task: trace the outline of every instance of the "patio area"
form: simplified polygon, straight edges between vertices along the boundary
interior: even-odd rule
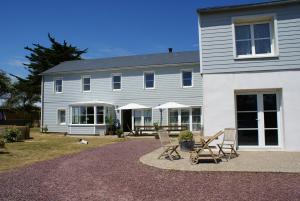
[[[163,169],[175,170],[196,171],[226,171],[249,172],[279,172],[300,173],[300,152],[292,152],[270,151],[238,151],[240,157],[233,158],[227,161],[224,159],[216,165],[213,161],[201,161],[195,165],[191,165],[189,160],[190,152],[183,152],[178,149],[179,153],[182,158],[172,161],[164,158],[158,159],[158,156],[163,152],[162,147],[140,157],[140,161],[144,164],[158,168]]]

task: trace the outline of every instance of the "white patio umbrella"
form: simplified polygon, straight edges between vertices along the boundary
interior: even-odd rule
[[[153,108],[156,109],[166,109],[181,108],[187,108],[190,106],[181,104],[174,102],[167,102],[167,103],[160,105],[156,107]]]
[[[159,109],[160,111],[160,125],[162,125],[162,110],[164,109],[168,109],[183,108],[188,108],[189,106],[181,104],[174,102],[167,102],[167,103],[160,105],[156,107],[153,108],[155,109]]]
[[[134,103],[130,103],[128,104],[123,106],[118,108],[118,109],[115,110],[122,110],[137,109],[145,109],[149,108],[149,107],[142,105]]]

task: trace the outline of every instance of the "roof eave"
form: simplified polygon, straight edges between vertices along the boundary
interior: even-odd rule
[[[295,3],[299,3],[300,1],[300,0],[283,0],[285,1],[279,0],[274,0],[276,1],[265,2],[249,4],[236,5],[228,6],[217,7],[203,8],[197,9],[197,13],[200,14],[213,13],[217,12],[234,11],[232,10],[246,9],[262,7],[272,6],[288,4]]]

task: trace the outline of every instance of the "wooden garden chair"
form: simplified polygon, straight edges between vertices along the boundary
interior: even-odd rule
[[[221,153],[226,159],[228,162],[228,159],[231,159],[231,157],[233,154],[237,157],[238,155],[236,149],[235,150],[236,145],[237,133],[236,129],[232,128],[225,128],[224,131],[224,135],[222,143],[218,144],[217,145],[219,149],[219,157]]]
[[[179,144],[172,143],[172,142],[169,136],[168,131],[164,130],[159,130],[158,133],[159,137],[163,150],[163,152],[159,155],[158,159],[159,159],[164,156],[167,157],[165,156],[169,157],[169,159],[173,161],[173,159],[177,157],[180,158],[181,158],[180,154],[178,153],[176,149],[179,147]],[[174,153],[177,155],[172,155]]]
[[[213,159],[215,163],[218,163],[219,156],[215,154],[212,150],[214,148],[216,148],[216,146],[211,146],[210,144],[223,134],[223,131],[220,131],[215,134],[215,135],[207,137],[205,136],[200,139],[201,140],[199,144],[200,144],[200,146],[195,148],[195,150],[190,153],[190,160],[191,164],[197,164],[200,158],[208,158],[208,157]],[[207,150],[210,153],[208,154],[203,153]]]

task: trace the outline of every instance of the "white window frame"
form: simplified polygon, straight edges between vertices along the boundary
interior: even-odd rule
[[[278,34],[277,27],[277,18],[276,14],[271,13],[273,14],[254,15],[244,16],[232,17],[232,31],[233,51],[233,55],[234,59],[245,59],[258,58],[277,57],[279,56],[278,39],[277,32]],[[269,23],[270,27],[271,49],[271,53],[263,54],[255,54],[254,28],[253,28],[255,24],[262,24],[264,23]],[[251,38],[252,54],[248,55],[237,55],[236,47],[235,28],[236,25],[250,25],[251,33]]]
[[[155,89],[156,87],[156,76],[154,71],[147,71],[143,72],[143,88],[147,90]],[[145,75],[148,74],[153,74],[153,79],[154,77],[153,83],[153,87],[146,87],[146,79],[145,81],[146,76]]]
[[[193,69],[182,69],[181,72],[181,87],[184,88],[189,88],[193,87],[193,77],[194,77],[193,73]],[[191,72],[191,77],[192,75],[191,80],[191,86],[184,86],[183,83],[183,73],[186,72]]]
[[[81,77],[81,82],[82,92],[91,92],[91,75],[85,75]],[[90,90],[84,90],[84,80],[85,78],[89,78],[90,80]]]
[[[70,125],[73,126],[101,126],[106,125],[106,110],[107,106],[103,105],[89,105],[84,104],[80,105],[74,105],[70,106],[70,118],[69,116],[70,121]],[[74,124],[73,121],[73,107],[82,107],[80,106],[87,107],[93,107],[94,111],[94,124],[80,124],[82,123]],[[96,107],[99,106],[103,106],[103,110],[104,114],[103,119],[104,117],[103,122],[103,124],[97,124],[96,121],[97,120],[96,117],[97,116],[96,113]]]
[[[111,75],[111,83],[112,87],[111,85],[113,91],[121,91],[122,89],[122,84],[123,86],[122,81],[123,77],[122,79],[122,73],[114,73],[112,74]],[[114,89],[114,76],[120,76],[120,89]]]
[[[57,111],[57,124],[60,125],[66,125],[67,117],[66,109],[64,108],[58,108]],[[65,111],[65,122],[60,122],[61,119],[59,115],[60,115],[60,111]]]
[[[63,93],[63,77],[55,77],[54,80],[53,84],[54,92],[55,94],[59,94]],[[61,92],[56,91],[56,82],[57,80],[61,80],[62,82],[62,88]]]

